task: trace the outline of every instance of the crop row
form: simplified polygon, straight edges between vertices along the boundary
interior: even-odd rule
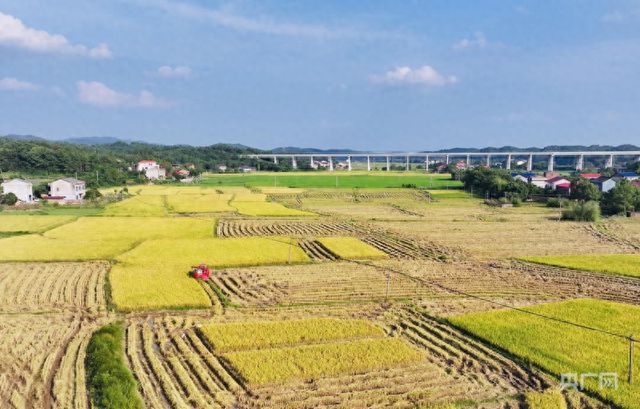
[[[357,228],[348,222],[339,222],[325,221],[319,222],[287,220],[286,221],[270,220],[241,220],[226,219],[218,221],[217,232],[218,237],[272,236],[277,235],[306,237],[311,236],[336,235],[350,235],[357,234]]]
[[[25,310],[59,308],[87,309],[96,310],[104,308],[105,304],[104,286],[106,273],[109,267],[107,262],[88,262],[84,263],[22,263],[0,264],[0,310]]]
[[[140,386],[147,408],[228,408],[233,407],[236,399],[233,392],[242,393],[242,388],[226,370],[194,330],[192,320],[183,318],[149,318],[131,320],[127,328],[127,357]]]

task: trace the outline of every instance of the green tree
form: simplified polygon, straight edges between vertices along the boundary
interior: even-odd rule
[[[571,198],[576,200],[589,201],[598,201],[601,197],[601,193],[598,189],[596,185],[592,183],[587,179],[582,178],[578,178],[571,181]]]
[[[604,194],[601,203],[602,212],[607,215],[625,214],[627,212],[640,209],[640,191],[627,180],[622,178],[616,185],[615,187]]]

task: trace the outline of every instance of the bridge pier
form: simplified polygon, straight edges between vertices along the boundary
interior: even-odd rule
[[[552,153],[549,157],[548,165],[547,169],[549,172],[553,172],[554,170],[554,161],[555,155],[553,154]]]
[[[349,156],[348,155],[347,160],[348,171],[352,171],[351,156]]]
[[[334,171],[333,160],[334,159],[330,156],[328,157],[329,163],[329,171]]]
[[[425,158],[425,172],[428,173],[429,171],[429,155],[426,155]]]
[[[471,167],[471,159],[470,155],[467,155],[466,160],[466,167],[469,168]]]
[[[534,155],[530,154],[527,163],[527,171],[530,172],[533,170],[533,156]]]
[[[278,164],[278,160],[277,156],[273,156],[273,163],[277,165]]]
[[[491,168],[491,155],[487,155],[486,162],[486,166],[487,168]]]
[[[512,156],[510,153],[508,156],[507,154],[506,169],[509,170],[511,169]]]
[[[584,167],[584,155],[579,155],[577,159],[576,166],[576,170],[578,171],[582,171]]]
[[[371,171],[370,156],[367,156],[367,171]]]
[[[614,166],[614,156],[612,153],[607,159],[605,166],[605,168],[613,168]]]
[[[295,170],[299,169],[298,168],[296,158],[295,156],[291,156],[292,168]]]
[[[388,156],[386,156],[386,171],[390,171],[390,157]]]
[[[408,171],[410,170],[410,157],[408,156],[406,156],[406,163],[405,170]]]
[[[317,169],[317,167],[314,163],[314,157],[312,156],[310,156],[310,167],[313,169]]]
[[[450,161],[450,155],[446,155],[445,160],[446,165],[449,165]]]

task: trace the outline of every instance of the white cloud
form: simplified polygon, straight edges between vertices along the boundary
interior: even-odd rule
[[[138,95],[119,92],[110,88],[101,82],[93,81],[90,82],[80,81],[76,83],[77,89],[77,96],[80,101],[84,103],[100,107],[133,107],[152,108],[167,107],[170,103],[156,96],[150,92],[143,89]]]
[[[483,32],[478,31],[474,33],[473,38],[465,38],[454,44],[453,48],[456,49],[483,48],[485,48],[488,44],[485,36]]]
[[[64,36],[57,34],[51,34],[45,31],[28,27],[19,19],[13,16],[0,12],[0,45],[12,46],[37,52],[50,53],[56,53],[76,55],[99,59],[111,57],[111,52],[106,44],[101,44],[94,48],[90,48],[81,44],[71,44]]]
[[[0,90],[18,91],[23,90],[30,91],[38,89],[38,86],[29,82],[19,80],[15,78],[6,77],[1,79],[0,80]]]
[[[190,76],[192,72],[191,68],[184,66],[178,66],[174,67],[168,66],[162,66],[158,68],[157,73],[160,76],[166,78],[186,78]]]
[[[402,84],[429,86],[442,86],[456,83],[458,79],[454,76],[446,76],[439,73],[432,67],[428,65],[426,65],[414,69],[408,66],[396,67],[395,69],[388,71],[383,75],[375,75],[370,77],[372,82],[394,85],[404,85]]]

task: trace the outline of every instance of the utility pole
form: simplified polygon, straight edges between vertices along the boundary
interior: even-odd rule
[[[386,277],[386,284],[385,299],[388,299],[390,287],[391,274],[388,270]]]
[[[629,338],[630,343],[629,346],[629,358],[628,379],[628,383],[631,385],[633,382],[633,368],[634,348],[634,344],[635,340],[633,335],[632,334]]]
[[[290,236],[289,240],[288,257],[288,264],[291,264],[291,260],[292,244],[292,239]]]

